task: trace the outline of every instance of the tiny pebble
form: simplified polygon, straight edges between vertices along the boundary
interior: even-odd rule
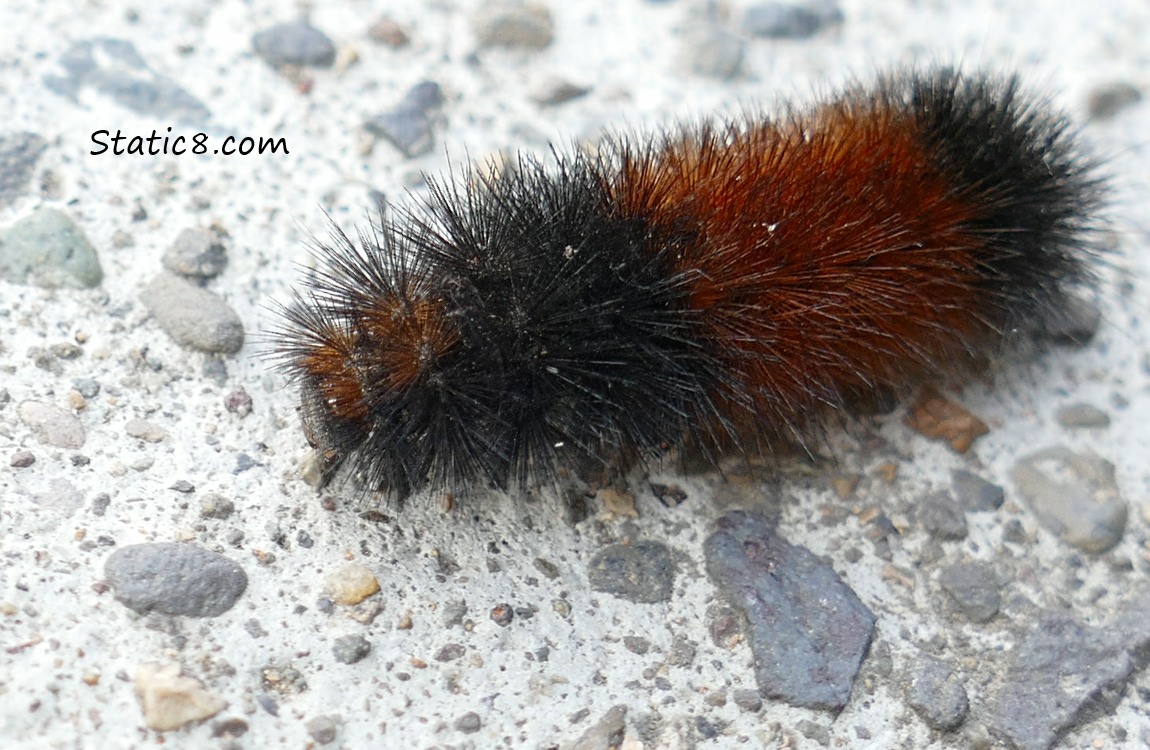
[[[303,21],[293,21],[279,24],[254,34],[252,38],[252,43],[258,55],[274,67],[290,65],[321,67],[330,67],[335,60],[336,48],[330,38],[317,28]]]
[[[245,332],[242,321],[234,310],[219,296],[169,272],[163,272],[156,276],[141,292],[140,298],[162,330],[180,345],[205,352],[228,354],[237,352],[243,345]]]
[[[339,637],[335,639],[332,649],[335,659],[339,662],[345,664],[354,664],[364,659],[371,652],[371,644],[367,639],[360,635],[353,634]]]
[[[456,730],[466,734],[478,732],[482,726],[481,718],[476,712],[467,712],[454,721],[454,726]]]

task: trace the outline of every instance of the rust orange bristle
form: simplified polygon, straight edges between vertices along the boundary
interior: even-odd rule
[[[287,325],[278,333],[285,369],[301,383],[308,437],[334,466],[349,459],[368,484],[402,496],[421,488],[518,482],[554,475],[558,468],[635,461],[689,441],[715,455],[722,447],[767,445],[781,434],[801,438],[829,411],[845,410],[855,394],[959,376],[997,349],[1018,325],[1052,315],[1079,283],[1090,280],[1088,236],[1102,189],[1092,162],[1081,154],[1066,121],[1009,79],[940,69],[895,74],[776,119],[751,115],[725,123],[707,121],[648,139],[617,135],[596,153],[562,157],[550,168],[526,158],[502,176],[432,184],[431,195],[355,244],[339,233],[316,283],[286,311]]]

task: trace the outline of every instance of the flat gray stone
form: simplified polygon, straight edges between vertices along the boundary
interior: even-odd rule
[[[32,401],[25,401],[18,406],[18,413],[21,421],[31,430],[33,435],[43,444],[61,448],[78,449],[84,445],[86,437],[82,423],[75,415],[55,405]]]
[[[172,246],[166,251],[161,260],[164,267],[176,274],[196,280],[206,280],[218,276],[227,265],[227,252],[223,244],[215,234],[204,229],[188,228],[181,231]]]
[[[163,272],[155,277],[141,293],[140,298],[161,328],[180,345],[210,353],[235,353],[243,346],[244,330],[242,320],[224,300],[213,293],[169,272]]]
[[[554,25],[549,8],[541,3],[492,2],[483,4],[472,20],[473,31],[480,48],[498,47],[537,50],[547,47],[552,41],[554,34]]]
[[[75,288],[90,288],[100,284],[103,274],[96,251],[81,228],[66,214],[58,209],[41,207],[0,232],[0,278],[11,282],[50,288],[68,287]]]
[[[802,39],[811,37],[830,26],[841,24],[844,18],[842,11],[835,0],[807,0],[800,2],[761,2],[747,7],[744,16],[743,30],[753,36],[772,38]]]
[[[961,562],[943,567],[939,575],[939,583],[957,609],[971,622],[980,623],[988,622],[996,616],[1001,606],[1001,588],[997,574],[993,566],[983,562]]]
[[[657,541],[641,541],[630,544],[614,544],[599,550],[590,561],[588,573],[592,590],[613,594],[620,598],[639,603],[656,603],[670,600],[677,567],[667,546]]]
[[[1030,455],[1018,461],[1010,473],[1021,495],[1043,526],[1074,547],[1095,554],[1109,550],[1120,541],[1125,530],[1128,512],[1127,504],[1118,491],[1113,464],[1089,451],[1077,453],[1063,446],[1056,446]]]
[[[294,65],[320,67],[330,67],[334,62],[336,54],[335,45],[329,37],[318,29],[304,21],[294,21],[279,24],[254,34],[252,38],[253,46],[257,54],[271,66]]]
[[[744,511],[731,511],[717,520],[715,532],[704,543],[708,574],[747,618],[750,646],[755,658],[755,674],[763,697],[783,700],[794,706],[837,711],[847,704],[858,669],[870,645],[876,618],[826,561],[802,547],[792,545],[778,536],[768,518]]]
[[[364,123],[364,127],[374,135],[388,140],[409,159],[430,152],[434,144],[434,127],[437,113],[443,103],[442,93],[437,83],[425,80],[411,88],[401,102],[390,110],[374,115]]]
[[[916,509],[917,518],[928,533],[937,539],[954,541],[964,539],[969,531],[964,510],[949,492],[942,491],[932,493],[921,499]]]
[[[991,730],[1018,750],[1048,750],[1067,730],[1114,710],[1121,698],[1135,665],[1129,652],[1101,629],[1082,625],[1061,612],[1044,614],[1018,646],[1002,687],[997,696],[990,725]]]
[[[105,37],[77,41],[64,53],[59,62],[64,71],[62,76],[44,76],[45,85],[51,90],[76,101],[82,88],[89,87],[114,101],[121,106],[143,115],[162,117],[180,122],[199,125],[207,122],[212,114],[204,104],[173,80],[153,71],[129,40]]]
[[[221,555],[190,544],[166,543],[142,543],[119,548],[107,559],[103,573],[114,590],[116,599],[129,608],[142,614],[153,612],[169,615],[199,617],[214,617],[229,611],[246,589],[248,581],[246,574],[238,564]]]
[[[1003,505],[1005,497],[1004,489],[971,472],[961,469],[957,469],[952,472],[952,490],[958,503],[968,512],[987,512],[996,510]]]

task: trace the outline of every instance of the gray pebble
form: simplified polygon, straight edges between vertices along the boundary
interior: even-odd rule
[[[750,35],[759,37],[801,39],[811,37],[829,26],[841,24],[843,20],[843,14],[836,0],[803,0],[799,2],[760,2],[748,7],[744,15],[743,30]]]
[[[161,262],[169,270],[181,276],[189,277],[193,280],[207,280],[215,277],[223,271],[227,263],[226,249],[216,234],[202,229],[186,228],[180,232],[172,246],[162,257]]]
[[[279,24],[254,34],[252,38],[252,43],[256,53],[270,65],[276,67],[287,65],[330,67],[335,60],[336,50],[333,41],[321,31],[304,21],[293,21]]]
[[[1014,656],[996,700],[990,726],[994,732],[1022,750],[1047,750],[1068,730],[1115,708],[1134,669],[1134,663],[1127,648],[1136,648],[1138,644],[1123,646],[1100,629],[1079,624],[1065,614],[1052,612],[1043,615],[1014,651]]]
[[[639,603],[656,603],[670,600],[674,579],[677,569],[667,545],[654,541],[641,541],[630,544],[614,544],[599,550],[593,557],[589,565],[588,574],[592,590],[613,594],[620,598]]]
[[[907,702],[926,722],[933,729],[940,731],[950,731],[960,726],[966,719],[969,713],[969,699],[960,678],[948,664],[931,658],[926,658],[914,668],[907,690]]]
[[[305,727],[310,737],[319,744],[324,745],[329,744],[336,739],[338,732],[338,722],[332,717],[325,715],[321,715],[312,718],[306,722]]]
[[[27,184],[32,177],[36,164],[47,145],[46,141],[36,133],[28,132],[15,132],[0,136],[0,205],[8,204],[25,192]]]
[[[10,282],[50,288],[66,287],[77,288],[88,288],[96,286],[102,281],[103,273],[95,250],[84,233],[68,215],[57,209],[41,207],[0,232],[0,278]]]
[[[940,571],[939,583],[960,612],[969,620],[976,623],[987,622],[996,616],[1001,606],[1001,597],[1000,586],[997,574],[993,566],[983,562],[963,562],[946,566]]]
[[[755,658],[755,674],[763,697],[782,699],[794,706],[838,711],[848,702],[854,680],[871,641],[876,617],[823,559],[780,538],[768,518],[744,511],[733,511],[717,519],[715,532],[704,542],[708,574],[747,618],[749,643]]]
[[[680,55],[688,70],[698,75],[721,79],[733,78],[741,69],[745,48],[745,40],[723,27],[707,22],[689,28],[683,37],[680,50]]]
[[[449,643],[444,646],[435,654],[434,659],[439,662],[450,662],[458,659],[466,653],[466,649],[463,645],[455,643]]]
[[[161,427],[145,420],[136,418],[128,421],[125,425],[125,432],[130,436],[147,442],[154,443],[162,442],[168,436],[168,432]]]
[[[552,106],[564,103],[582,97],[590,91],[589,87],[576,84],[564,79],[551,77],[544,81],[533,90],[530,97],[534,102],[542,106]]]
[[[749,689],[736,689],[733,693],[733,701],[739,708],[750,713],[757,713],[763,708],[763,701],[757,690]]]
[[[207,107],[172,79],[158,74],[150,68],[130,41],[120,39],[102,37],[75,42],[60,59],[60,64],[66,73],[62,76],[44,76],[45,85],[52,91],[75,100],[83,87],[90,87],[123,107],[143,115],[162,117],[180,122],[199,125],[209,120],[212,115]]]
[[[544,5],[537,3],[521,3],[494,2],[483,4],[472,20],[472,26],[478,45],[482,48],[500,47],[539,50],[547,47],[553,39],[554,25],[549,9]]]
[[[165,332],[180,345],[211,353],[235,353],[243,346],[244,330],[242,321],[232,308],[220,297],[173,274],[165,272],[156,276],[141,293],[141,300]]]
[[[33,465],[36,460],[35,456],[32,452],[25,450],[21,450],[14,453],[10,461],[10,466],[14,468],[27,468]]]
[[[83,426],[79,419],[69,412],[54,405],[31,401],[26,401],[19,404],[18,411],[20,419],[31,431],[38,441],[43,444],[61,448],[78,449],[84,445],[86,438]]]
[[[1005,496],[1004,489],[1000,486],[994,484],[971,472],[961,469],[952,470],[952,489],[956,498],[961,506],[968,512],[984,512],[996,510],[1002,506]]]
[[[457,718],[454,724],[454,728],[458,731],[467,734],[478,732],[482,726],[482,722],[480,716],[474,712],[468,712]]]
[[[1056,446],[1022,458],[1013,468],[1012,477],[1020,493],[1043,526],[1074,547],[1090,553],[1102,553],[1114,547],[1122,538],[1127,522],[1127,505],[1118,490],[1113,464],[1089,451],[1076,453],[1063,446]]]
[[[364,127],[375,136],[384,138],[390,142],[409,159],[430,152],[434,144],[434,127],[437,114],[443,103],[442,93],[437,83],[425,80],[409,90],[402,101],[390,110],[374,115],[365,122]]]
[[[466,601],[460,600],[450,601],[445,603],[442,610],[443,624],[444,628],[450,628],[457,625],[461,625],[468,611],[468,607]]]
[[[639,655],[646,655],[650,649],[651,645],[649,640],[640,636],[624,636],[623,643],[627,650]]]
[[[1110,418],[1107,413],[1089,404],[1083,403],[1075,403],[1060,408],[1056,414],[1056,419],[1061,426],[1068,428],[1103,428],[1109,426]]]
[[[960,540],[966,537],[968,532],[967,520],[963,510],[947,491],[933,493],[922,499],[916,509],[918,520],[930,535],[940,540]]]
[[[1141,101],[1143,97],[1142,93],[1138,88],[1126,81],[1117,81],[1098,86],[1090,92],[1087,105],[1090,118],[1096,120],[1104,120],[1112,118],[1123,110]]]
[[[690,666],[695,660],[697,651],[697,647],[696,643],[685,636],[679,635],[674,637],[668,653],[667,663],[673,666],[678,666],[683,667]]]
[[[569,750],[598,750],[609,747],[617,747],[622,743],[626,727],[625,722],[628,707],[624,705],[616,705],[610,709],[569,746]]]
[[[802,719],[796,724],[796,728],[807,738],[812,740],[825,747],[828,747],[830,743],[830,735],[829,730],[824,726],[806,719]]]
[[[361,635],[354,634],[339,637],[335,639],[332,649],[334,657],[338,662],[345,664],[354,664],[364,659],[371,652],[371,643]]]
[[[201,499],[200,510],[201,517],[218,519],[222,520],[231,516],[234,511],[234,503],[229,499],[219,494],[211,493],[206,495]]]
[[[232,560],[194,545],[171,543],[144,543],[124,547],[114,552],[105,563],[105,576],[115,592],[115,598],[129,608],[142,614],[154,611],[162,614],[198,617],[215,617],[229,610],[247,588],[247,577],[242,568]]]
[[[100,391],[100,386],[98,381],[93,378],[86,377],[84,378],[79,378],[73,381],[73,388],[87,399],[91,399],[98,395]]]

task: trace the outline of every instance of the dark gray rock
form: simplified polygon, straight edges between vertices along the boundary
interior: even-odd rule
[[[44,77],[45,85],[51,90],[76,101],[81,89],[87,86],[108,97],[121,106],[143,115],[159,117],[195,125],[206,123],[211,117],[210,111],[205,105],[174,81],[153,71],[130,42],[122,39],[99,37],[74,43],[59,60],[65,75]]]
[[[222,298],[171,273],[163,272],[155,277],[141,293],[140,298],[161,328],[180,345],[211,353],[233,353],[239,351],[244,341],[244,330],[242,320]]]
[[[736,689],[733,693],[733,701],[739,708],[750,713],[757,713],[763,708],[763,701],[757,690],[747,689]]]
[[[1001,596],[999,579],[993,566],[983,562],[962,562],[945,566],[939,573],[939,583],[959,611],[969,620],[976,623],[988,622],[996,616],[1001,606]]]
[[[442,93],[437,83],[425,80],[409,90],[402,101],[392,109],[373,116],[364,123],[365,128],[373,135],[387,139],[409,159],[430,152],[434,144],[434,129],[436,117],[443,103]]]
[[[618,597],[638,603],[654,603],[670,600],[677,567],[668,548],[659,541],[642,541],[629,544],[614,544],[599,550],[590,561],[588,574],[592,590],[613,594]]]
[[[213,278],[223,271],[227,263],[227,251],[215,233],[200,229],[188,228],[181,231],[172,246],[162,257],[161,262],[169,270],[181,276],[189,277],[195,280],[205,280]]]
[[[334,656],[337,661],[344,664],[354,664],[364,659],[371,652],[371,644],[363,635],[353,634],[336,638],[333,643],[332,650]]]
[[[926,722],[931,728],[941,731],[951,731],[960,726],[966,719],[969,713],[969,699],[960,678],[948,664],[931,658],[926,658],[914,668],[907,690],[907,702]]]
[[[229,610],[246,590],[248,579],[242,568],[230,559],[193,545],[172,543],[144,543],[124,547],[114,552],[105,563],[105,577],[115,592],[115,598],[129,608],[142,614],[155,611],[162,614],[198,617],[215,617]]]
[[[964,510],[947,491],[933,493],[921,499],[916,510],[919,522],[931,536],[943,540],[959,540],[967,537],[968,527]]]
[[[1063,613],[1044,614],[1018,646],[1002,687],[997,696],[990,725],[992,731],[1020,750],[1045,750],[1051,747],[1067,730],[1114,710],[1136,665],[1127,649],[1102,629],[1081,625]]]
[[[63,287],[86,288],[97,286],[103,278],[102,270],[95,250],[84,233],[68,215],[56,209],[41,207],[0,232],[0,278],[15,283],[51,288]]]
[[[1056,446],[1022,458],[1014,467],[1011,473],[1021,495],[1042,524],[1070,545],[1089,553],[1101,553],[1110,549],[1120,541],[1125,530],[1127,518],[1127,504],[1118,491],[1113,464],[1089,451],[1076,453],[1063,446]]]
[[[753,36],[773,38],[786,38],[797,39],[811,37],[829,26],[841,24],[843,20],[843,14],[836,0],[803,0],[799,2],[762,2],[749,6],[744,13],[743,31]]]
[[[36,133],[28,132],[15,132],[0,136],[0,205],[11,203],[16,198],[23,194],[33,174],[36,164],[47,145],[46,141]]]
[[[984,512],[996,510],[1002,506],[1005,496],[1004,489],[971,472],[961,469],[957,469],[952,472],[952,489],[956,499],[967,512]]]
[[[708,573],[735,605],[742,609],[747,619],[749,644],[755,657],[755,674],[763,697],[783,700],[795,706],[839,711],[849,699],[852,686],[873,634],[875,617],[825,561],[804,548],[792,545],[777,535],[769,521],[761,515],[736,510],[721,517],[705,546]]]
[[[273,67],[288,65],[323,67],[330,67],[335,60],[336,48],[331,39],[320,30],[303,21],[293,21],[279,24],[254,34],[252,38],[253,47],[258,55]]]

